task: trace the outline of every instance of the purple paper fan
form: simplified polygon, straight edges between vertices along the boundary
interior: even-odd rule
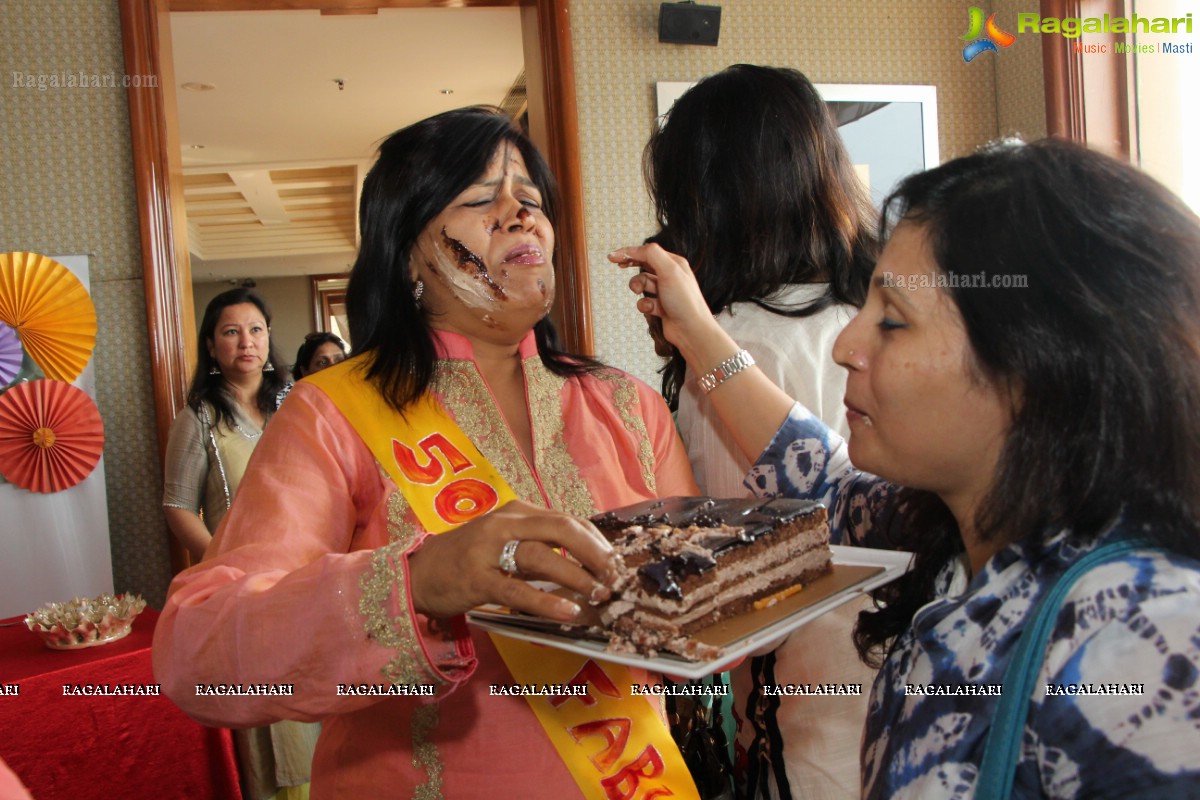
[[[0,323],[0,387],[7,386],[17,374],[21,366],[23,357],[23,349],[15,330],[4,323]]]

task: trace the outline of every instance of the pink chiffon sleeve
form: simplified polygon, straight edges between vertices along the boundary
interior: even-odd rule
[[[680,496],[693,496],[700,493],[695,480],[686,449],[678,433],[669,409],[660,394],[645,384],[638,381],[639,399],[646,411],[647,430],[656,456],[655,476],[657,493],[659,497]]]
[[[173,582],[156,631],[153,650],[154,671],[165,693],[192,717],[208,724],[240,727],[287,719],[308,721],[357,710],[380,700],[379,696],[340,693],[339,685],[435,686],[439,695],[451,691],[475,671],[475,653],[461,620],[437,630],[412,610],[407,578],[407,557],[424,539],[399,495],[347,422],[319,390],[300,383],[263,433],[236,497],[203,562],[180,574]],[[232,685],[270,694],[212,694]]]

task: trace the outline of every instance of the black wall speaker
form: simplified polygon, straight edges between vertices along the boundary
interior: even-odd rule
[[[698,5],[693,2],[665,2],[660,5],[659,28],[659,42],[666,43],[707,45],[715,46],[718,42],[721,12],[720,6]]]

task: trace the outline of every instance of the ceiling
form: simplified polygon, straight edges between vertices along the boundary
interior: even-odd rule
[[[501,105],[518,114],[525,102],[522,39],[519,8],[381,9],[376,15],[323,15],[315,11],[174,12],[170,17],[193,280],[197,282],[345,271],[354,258],[356,202],[362,179],[380,139],[402,126],[447,109],[479,103]]]

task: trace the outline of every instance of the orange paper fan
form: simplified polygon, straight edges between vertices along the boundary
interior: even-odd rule
[[[80,389],[60,381],[36,380],[18,384],[0,395],[0,473],[11,483],[34,492],[56,492],[78,484],[93,471],[101,455],[104,442],[103,424],[94,401]]]
[[[97,326],[96,312],[90,296],[79,280],[63,265],[45,256],[27,252],[13,252],[0,255],[0,320],[17,329],[25,350],[47,377],[72,383],[85,367],[94,349]]]

